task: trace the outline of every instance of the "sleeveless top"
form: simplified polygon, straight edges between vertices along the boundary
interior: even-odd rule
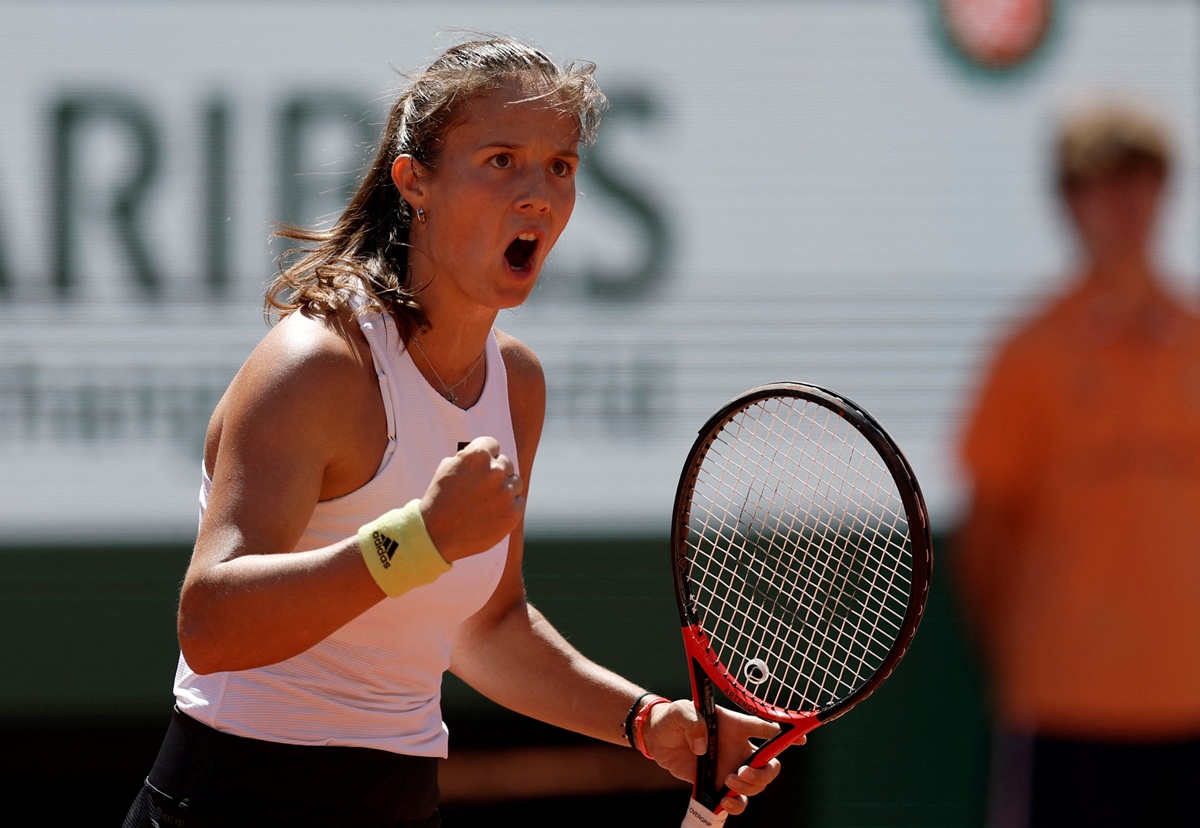
[[[506,563],[508,539],[487,552],[457,561],[437,581],[379,603],[300,655],[266,667],[204,675],[193,674],[181,653],[175,679],[176,707],[220,732],[289,744],[360,746],[419,756],[446,757],[449,733],[441,718],[441,683],[449,664],[451,638],[460,624],[483,606],[495,590]],[[388,417],[388,447],[374,479],[347,496],[320,502],[294,551],[316,549],[355,535],[362,524],[425,493],[440,461],[474,438],[489,435],[498,440],[502,452],[516,463],[506,372],[494,331],[487,340],[485,385],[479,401],[467,411],[458,408],[428,385],[402,346],[394,322],[385,314],[365,312],[358,321],[370,347]],[[212,483],[204,474],[200,498],[202,515]]]

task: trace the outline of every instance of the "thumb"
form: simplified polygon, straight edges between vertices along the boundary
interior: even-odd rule
[[[708,747],[708,739],[707,728],[703,719],[697,716],[693,708],[692,714],[685,729],[685,735],[688,743],[693,753],[698,756],[706,754]]]
[[[780,725],[774,722],[760,719],[756,717],[748,717],[746,720],[749,729],[748,738],[768,739],[777,735],[780,731]],[[802,744],[806,741],[805,737],[801,737],[797,744]]]

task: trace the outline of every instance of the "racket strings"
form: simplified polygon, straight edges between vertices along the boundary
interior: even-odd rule
[[[867,439],[832,410],[800,399],[769,399],[738,412],[710,444],[698,469],[689,518],[689,578],[697,617],[718,658],[749,691],[768,704],[794,710],[818,710],[852,693],[876,672],[902,629],[912,577],[907,520],[894,480]]]

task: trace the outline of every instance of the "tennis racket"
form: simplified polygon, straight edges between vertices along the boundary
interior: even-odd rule
[[[675,588],[696,708],[708,728],[707,754],[697,758],[697,774],[683,827],[723,825],[727,815],[718,804],[729,791],[716,776],[718,750],[714,687],[739,709],[781,725],[781,732],[756,748],[748,763],[759,768],[813,729],[840,716],[872,693],[892,672],[913,639],[926,603],[932,569],[932,543],[924,499],[907,460],[883,428],[864,409],[832,391],[802,383],[778,383],[754,388],[726,404],[705,423],[686,460],[675,499],[671,543]]]

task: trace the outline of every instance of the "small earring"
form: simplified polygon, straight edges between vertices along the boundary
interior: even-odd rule
[[[420,224],[424,224],[427,222],[425,210],[422,208],[418,208],[416,212],[417,218]]]

